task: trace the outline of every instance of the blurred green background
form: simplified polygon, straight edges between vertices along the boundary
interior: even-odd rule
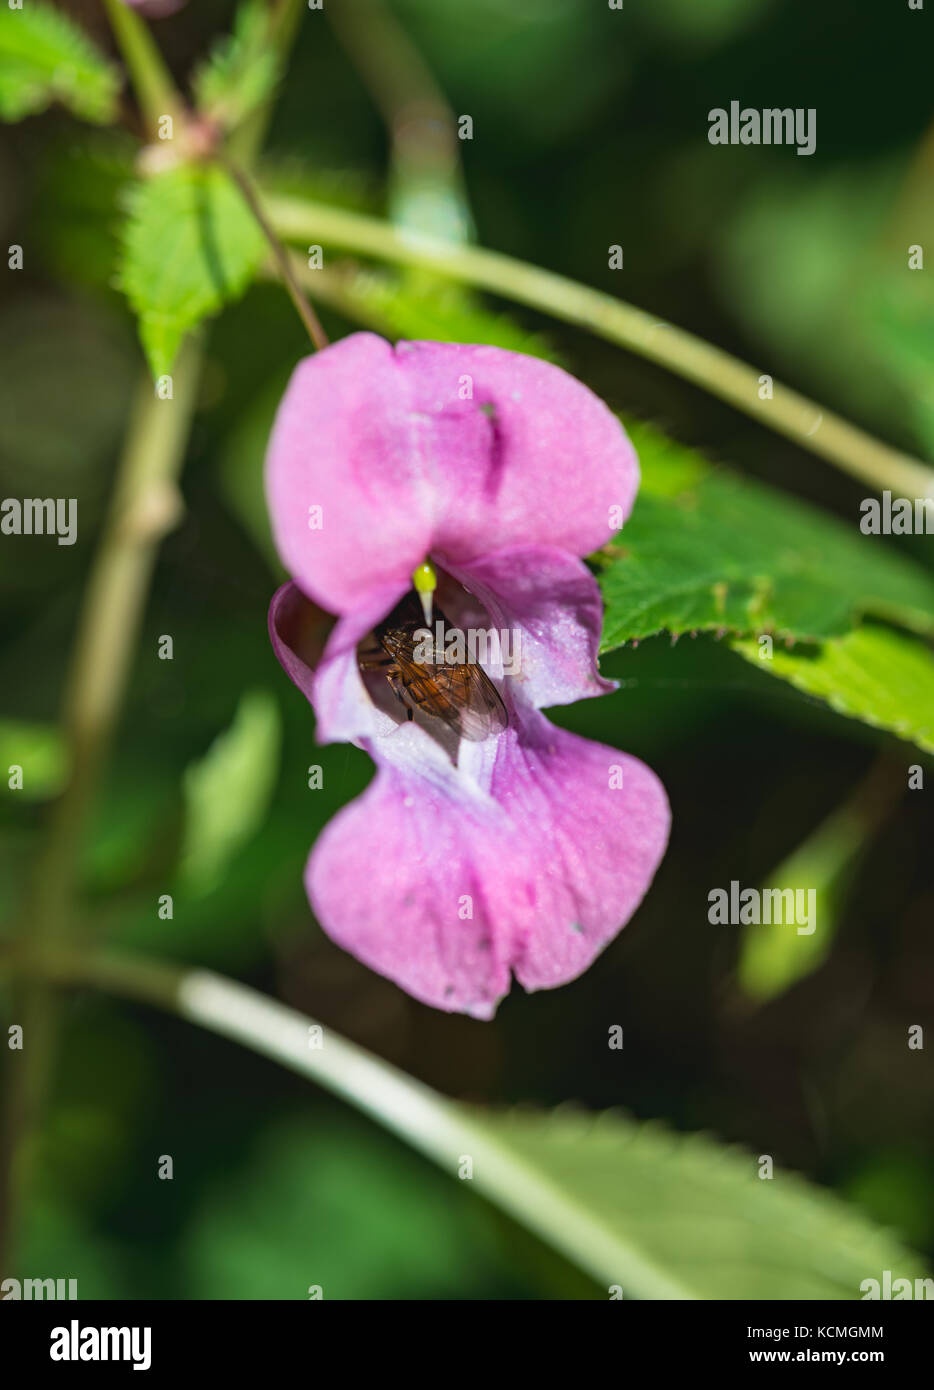
[[[230,972],[279,996],[449,1094],[478,1101],[617,1105],[683,1129],[707,1129],[812,1176],[934,1255],[934,1087],[930,1051],[906,1054],[904,1032],[934,1009],[932,790],[898,793],[848,869],[838,934],[826,962],[761,1006],[736,985],[737,933],[707,924],[710,887],[763,881],[882,762],[899,790],[920,753],[806,701],[709,639],[647,642],[603,662],[619,692],[554,716],[561,724],[639,755],[661,774],[674,808],[672,842],[653,889],[631,924],[579,982],[529,998],[515,990],[491,1025],[426,1009],[331,945],[311,919],[300,880],[315,833],[371,776],[370,760],[352,747],[317,747],[311,710],[279,669],[266,639],[266,605],[278,581],[257,502],[264,438],[279,390],[308,342],[280,286],[256,286],[211,329],[198,413],[183,477],[186,516],[162,548],[118,740],[84,850],[82,928],[88,937]],[[392,7],[457,113],[473,116],[474,138],[460,147],[476,241],[620,295],[726,348],[909,451],[934,441],[934,416],[918,418],[903,386],[917,367],[886,336],[871,261],[931,159],[930,17],[898,6],[797,0],[658,0],[614,14],[598,0],[400,0]],[[317,1283],[333,1298],[515,1298],[607,1296],[538,1242],[363,1119],[267,1062],[155,1012],[81,992],[69,996],[54,1094],[34,1162],[38,1176],[18,1263],[24,1274],[77,1276],[82,1297],[301,1298]],[[35,798],[0,789],[0,910],[10,920],[60,771],[51,737],[74,624],[142,360],[130,315],[112,286],[113,232],[133,145],[55,112],[2,131],[0,215],[3,237],[25,247],[25,270],[0,276],[0,496],[77,496],[81,523],[76,547],[4,536],[0,720],[34,723]],[[610,403],[856,524],[864,487],[661,370],[551,321],[514,313]],[[304,23],[266,147],[281,180],[381,216],[387,210],[387,133],[367,83],[328,23]],[[269,779],[253,832],[215,874],[186,873],[185,775],[235,719],[255,721]],[[709,146],[706,112],[735,98],[745,105],[816,107],[817,153]],[[201,0],[153,27],[180,77],[230,21],[232,4]],[[85,0],[65,6],[107,45],[100,7]],[[931,562],[931,538],[876,542]],[[356,327],[325,306],[321,314],[332,338]],[[625,1051],[607,1050],[607,1027],[625,1026]],[[159,921],[154,903],[173,892],[174,919]],[[162,1154],[174,1156],[174,1181],[155,1180]],[[324,790],[307,789],[308,765],[324,766]],[[159,635],[173,635],[174,661],[157,659]],[[611,244],[624,246],[625,270],[607,269]]]

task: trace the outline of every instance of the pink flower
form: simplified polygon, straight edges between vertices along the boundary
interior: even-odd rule
[[[552,364],[491,347],[415,342],[396,345],[361,332],[298,364],[279,410],[267,454],[267,495],[278,550],[294,579],[275,594],[269,615],[272,640],[282,665],[315,707],[321,741],[350,741],[368,751],[378,768],[371,786],[326,826],[309,857],[305,881],[312,908],[327,934],[361,960],[430,1005],[489,1019],[515,976],[528,991],[560,985],[580,975],[633,914],[650,883],[668,840],[669,812],[662,784],[641,761],[553,726],[539,711],[613,689],[595,670],[603,607],[596,583],[581,559],[605,543],[631,508],[639,480],[635,453],[617,419],[588,389]],[[413,571],[429,557],[441,574],[438,605],[459,629],[492,628],[521,640],[519,671],[488,663],[509,723],[460,740],[440,719],[406,711],[381,673],[361,673],[358,647],[411,589]],[[319,662],[307,653],[308,597],[338,617]]]

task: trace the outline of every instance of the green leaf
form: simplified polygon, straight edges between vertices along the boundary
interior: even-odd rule
[[[684,445],[661,432],[657,427],[645,421],[624,417],[623,423],[639,457],[641,474],[639,497],[648,495],[671,498],[691,493],[709,473],[713,465],[704,455],[697,450]]]
[[[95,124],[106,124],[116,120],[118,95],[123,81],[119,70],[104,58],[83,31],[66,15],[57,9],[30,0],[22,9],[12,10],[5,4],[0,8],[0,119],[12,122],[42,111],[58,100],[75,115]]]
[[[700,1135],[679,1135],[610,1111],[597,1117],[562,1110],[549,1114],[468,1112],[494,1148],[475,1147],[473,1173],[479,1187],[509,1164],[518,1186],[509,1205],[513,1213],[606,1286],[621,1285],[624,1295],[645,1299],[859,1299],[861,1281],[887,1268],[914,1277],[922,1273],[918,1257],[908,1252],[895,1237],[876,1228],[832,1194],[779,1169],[771,1179],[759,1178],[758,1157]]]
[[[19,720],[1,720],[0,725],[0,781],[5,796],[22,798],[29,801],[46,799],[55,795],[63,788],[67,767],[67,756],[61,732],[55,726]],[[10,786],[11,768],[22,768],[22,787],[15,790]]]
[[[192,84],[199,111],[229,130],[257,109],[272,92],[279,77],[279,59],[270,34],[270,9],[264,0],[247,0],[237,9],[232,32],[217,41],[210,56],[194,73]]]
[[[216,167],[178,166],[136,185],[131,192],[123,237],[120,284],[139,319],[140,336],[154,377],[168,373],[185,335],[201,321],[243,292],[264,255],[265,241],[237,187],[223,170]]]
[[[934,633],[934,578],[884,545],[848,527],[782,492],[708,463],[693,452],[671,444],[648,426],[633,430],[643,470],[643,485],[633,512],[618,539],[594,557],[606,606],[603,651],[666,630],[674,634],[711,629],[739,636],[770,633],[785,639],[811,641],[841,635],[867,614],[882,617],[922,633]]]
[[[893,733],[929,752],[934,752],[934,654],[923,642],[882,626],[868,624],[823,644],[819,649],[788,651],[775,647],[771,660],[760,660],[756,641],[734,641],[733,649],[768,674],[787,680],[800,690],[827,702],[836,712]]]
[[[188,767],[183,778],[186,817],[180,871],[183,889],[197,896],[211,891],[220,881],[229,862],[260,828],[267,815],[278,772],[281,741],[281,724],[278,706],[272,696],[262,690],[243,695],[231,727],[217,738],[202,758]]]

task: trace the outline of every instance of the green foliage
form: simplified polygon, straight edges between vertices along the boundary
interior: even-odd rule
[[[279,74],[279,59],[271,41],[270,26],[270,9],[264,0],[245,0],[236,11],[232,32],[217,41],[209,57],[193,74],[192,85],[199,110],[226,128],[232,127],[254,112],[273,93]]]
[[[719,227],[715,253],[731,309],[759,341],[764,337],[779,359],[800,367],[872,418],[903,431],[906,418],[929,457],[934,457],[934,401],[931,384],[934,355],[934,297],[924,270],[909,268],[909,247],[926,241],[922,231],[932,223],[931,179],[922,153],[914,171],[901,154],[892,160],[842,164],[819,180],[802,180],[792,175],[760,182],[739,204],[731,222]]]
[[[256,690],[241,697],[232,726],[215,740],[204,756],[186,770],[183,783],[186,809],[185,832],[180,870],[183,887],[194,895],[206,893],[218,884],[234,856],[261,826],[267,814],[278,773],[281,737],[279,709],[271,694]]]
[[[362,322],[390,339],[415,339],[491,345],[553,361],[561,360],[544,335],[526,329],[507,314],[491,311],[480,298],[458,285],[442,281],[430,273],[412,272],[405,274],[361,269],[349,264],[331,272],[322,271],[311,284],[312,291],[318,282],[321,298],[356,321]]]
[[[930,748],[934,726],[934,658],[928,648],[898,631],[856,627],[866,617],[882,618],[925,635],[934,634],[934,578],[894,551],[783,493],[708,462],[701,455],[664,437],[652,426],[626,422],[642,467],[642,484],[636,505],[619,538],[594,557],[606,607],[602,651],[667,630],[674,636],[705,630],[727,636],[739,655],[844,713]],[[758,638],[766,634],[774,638],[774,656],[764,661]],[[778,641],[808,644],[807,650],[780,649]]]
[[[57,727],[33,722],[6,719],[0,721],[0,787],[4,796],[22,798],[29,801],[45,799],[58,794],[65,780],[67,761],[63,735]],[[14,791],[9,787],[9,769],[13,766],[22,767],[22,789]]]
[[[927,645],[881,625],[866,625],[828,641],[816,650],[787,651],[775,648],[772,660],[758,660],[758,644],[748,641],[734,642],[734,649],[767,673],[790,682],[801,691],[824,700],[839,713],[897,734],[928,752],[934,752],[934,656]]]
[[[874,1220],[894,1226],[907,1234],[914,1243],[930,1243],[934,1238],[934,1189],[930,1181],[930,1167],[925,1155],[909,1146],[904,1150],[885,1149],[878,1153],[863,1155],[856,1169],[843,1182],[843,1195],[872,1216]]]
[[[896,373],[905,392],[915,432],[928,457],[934,459],[934,298],[922,271],[901,267],[899,273],[873,277],[868,295],[867,315],[872,331],[872,342],[879,360]]]
[[[113,279],[118,257],[118,207],[124,189],[133,179],[137,145],[128,133],[116,130],[78,132],[70,128],[67,137],[50,144],[44,161],[37,167],[28,238],[41,255],[44,264],[60,282],[114,294]]]
[[[277,154],[273,157],[265,156],[262,160],[259,181],[264,191],[282,196],[297,197],[353,211],[378,215],[383,208],[383,187],[359,169],[350,167],[330,168],[310,163],[302,157]]]
[[[185,335],[206,317],[243,292],[264,255],[265,244],[251,212],[230,176],[217,166],[183,166],[170,169],[136,185],[131,191],[123,235],[120,284],[139,320],[139,332],[154,377],[168,373]]]
[[[18,1265],[20,1270],[41,1273],[56,1271],[55,1277],[77,1279],[78,1297],[82,1299],[119,1299],[126,1286],[120,1250],[105,1237],[71,1194],[65,1195],[52,1191],[33,1197],[22,1212]]]
[[[297,1122],[276,1125],[262,1137],[246,1169],[223,1175],[199,1213],[186,1241],[192,1298],[262,1298],[308,1300],[311,1286],[320,1286],[323,1299],[400,1297],[469,1297],[488,1227],[466,1194],[452,1198],[447,1182],[395,1143],[347,1115],[337,1118],[325,1115],[315,1123]]]
[[[292,363],[256,390],[253,397],[235,419],[222,447],[218,473],[218,485],[228,505],[267,562],[271,572],[279,578],[285,577],[272,536],[265,496],[262,464],[275,415],[292,371]]]
[[[735,33],[753,24],[769,4],[771,0],[709,0],[701,6],[690,0],[668,0],[665,5],[647,7],[643,17],[650,29],[656,29],[663,35],[667,45],[685,46],[690,52],[703,51],[723,43]]]
[[[479,1187],[485,1174],[517,1160],[524,1174],[521,1217],[604,1285],[621,1285],[625,1296],[646,1299],[859,1299],[861,1281],[887,1268],[909,1278],[923,1273],[916,1255],[826,1191],[778,1169],[771,1179],[759,1178],[757,1157],[699,1135],[678,1135],[610,1111],[598,1117],[561,1110],[549,1115],[470,1112],[492,1149],[475,1151],[474,1171]]]
[[[59,101],[76,116],[96,124],[107,124],[116,119],[118,97],[122,81],[120,71],[104,57],[80,28],[65,14],[51,6],[30,1],[20,10],[11,10],[5,3],[0,9],[0,120],[17,121],[44,110],[54,102]]]
[[[746,995],[764,1003],[815,971],[827,956],[839,926],[844,897],[852,881],[852,868],[871,828],[870,820],[854,807],[845,806],[825,820],[809,838],[770,874],[766,887],[815,892],[814,931],[799,933],[795,925],[748,924],[744,927],[736,978]]]
[[[788,495],[724,469],[715,468],[644,427],[635,433],[645,483],[619,539],[597,557],[606,610],[603,650],[665,630],[674,635],[708,629],[742,637],[769,632],[783,639],[811,641],[842,634],[867,613],[885,617],[920,632],[934,633],[934,578],[888,549],[850,529]]]

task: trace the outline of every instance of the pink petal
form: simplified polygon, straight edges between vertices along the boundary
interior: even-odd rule
[[[518,634],[519,672],[510,682],[510,696],[533,708],[559,706],[612,691],[616,684],[599,676],[596,665],[602,628],[602,601],[598,585],[588,568],[577,558],[547,546],[522,546],[489,555],[456,569],[456,578],[481,601],[488,615],[486,621],[498,629]]]
[[[528,990],[563,984],[581,974],[633,913],[651,881],[667,840],[670,815],[662,785],[650,770],[634,758],[557,729],[533,713],[498,739],[488,790],[456,781],[433,783],[396,765],[381,768],[373,784],[324,829],[309,859],[306,882],[312,906],[323,927],[335,941],[418,998],[438,1008],[489,1018],[509,987],[510,970]],[[622,787],[612,789],[613,769],[620,770]]]
[[[541,543],[582,556],[604,544],[631,508],[639,478],[635,454],[618,420],[589,389],[552,364],[492,347],[400,342],[395,349],[373,334],[352,335],[297,366],[280,407],[267,454],[267,491],[274,533],[284,563],[304,590],[332,612],[350,612],[373,590],[405,589],[413,568],[431,553],[443,564],[464,566],[494,550]]]

